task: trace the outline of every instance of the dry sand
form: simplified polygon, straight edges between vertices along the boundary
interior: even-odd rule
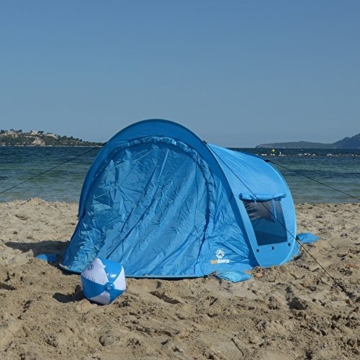
[[[41,253],[63,253],[76,224],[77,204],[48,203],[36,198],[24,202],[0,203],[0,359],[7,359],[250,359],[360,359],[360,245],[360,204],[302,204],[297,206],[298,232],[313,232],[321,238],[317,243],[307,245],[293,261],[283,266],[253,269],[254,278],[241,283],[232,283],[211,277],[173,281],[127,279],[127,291],[110,306],[95,305],[82,297],[79,275],[66,275],[58,268],[34,257]],[[329,273],[349,292],[349,298],[336,286]],[[309,256],[313,255],[326,271]]]

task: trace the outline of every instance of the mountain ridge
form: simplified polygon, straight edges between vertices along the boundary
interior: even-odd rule
[[[293,142],[281,142],[262,144],[256,146],[255,148],[291,148],[298,149],[296,148],[307,149],[360,149],[360,133],[351,137],[346,137],[333,143],[320,143],[303,141]]]

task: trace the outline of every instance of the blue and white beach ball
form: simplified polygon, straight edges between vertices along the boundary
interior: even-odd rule
[[[106,259],[95,258],[91,264],[81,273],[81,282],[84,295],[88,300],[102,304],[109,304],[112,302],[124,292],[126,288],[126,284],[124,268],[119,263]]]

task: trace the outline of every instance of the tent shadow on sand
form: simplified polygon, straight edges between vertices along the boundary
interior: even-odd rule
[[[8,242],[4,244],[15,250],[19,250],[24,253],[31,251],[34,257],[47,261],[49,265],[59,269],[59,262],[69,242],[68,240],[64,241],[56,240],[47,240],[34,243]],[[72,293],[65,294],[57,292],[53,295],[54,299],[61,303],[65,303],[76,302],[81,301],[84,297],[82,290],[80,285],[76,285]],[[15,290],[15,288],[5,284],[0,284],[0,289],[11,290]],[[66,276],[75,275],[68,272],[62,272]]]
[[[46,240],[34,243],[12,242],[6,242],[5,245],[15,250],[19,250],[24,253],[31,251],[34,257],[37,257],[43,260],[45,260],[51,265],[58,268],[58,264],[63,254],[69,243],[69,240],[60,241],[62,240]]]

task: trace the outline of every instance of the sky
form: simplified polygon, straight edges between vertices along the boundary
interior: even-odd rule
[[[64,0],[60,1],[36,0],[0,1],[0,130],[38,130],[93,141],[105,142],[124,127],[141,120],[157,118],[175,121],[187,127],[208,142],[222,146],[247,148],[266,143],[292,141],[307,141],[329,143],[360,133],[360,0],[304,0],[300,1],[290,0],[133,0]]]

